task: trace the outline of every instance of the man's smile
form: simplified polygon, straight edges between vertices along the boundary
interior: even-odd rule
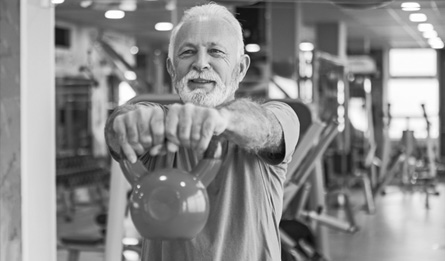
[[[188,83],[190,84],[188,84],[192,89],[199,88],[204,88],[210,86],[208,85],[212,85],[212,86],[216,83],[215,81],[199,78],[195,78],[197,79],[190,79]]]

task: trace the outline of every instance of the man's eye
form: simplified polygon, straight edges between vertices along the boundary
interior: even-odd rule
[[[210,52],[216,54],[224,54],[224,52],[218,49],[211,49]]]
[[[193,50],[189,49],[191,50],[185,50],[180,53],[181,57],[183,55],[188,55],[193,54]]]

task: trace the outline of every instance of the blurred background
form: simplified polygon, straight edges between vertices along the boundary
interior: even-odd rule
[[[237,95],[241,97],[249,96],[259,100],[283,100],[294,107],[302,120],[302,146],[307,130],[315,123],[325,126],[335,122],[336,135],[332,139],[327,136],[306,136],[308,140],[327,141],[324,148],[311,148],[317,156],[302,159],[321,180],[322,185],[312,186],[312,203],[307,207],[320,210],[299,217],[306,226],[312,229],[313,242],[306,247],[283,247],[294,254],[286,260],[355,260],[441,260],[445,254],[443,189],[443,160],[445,153],[445,109],[440,102],[445,95],[445,50],[445,0],[400,1],[396,0],[214,0],[230,9],[242,24],[246,52],[253,61]],[[53,81],[54,107],[49,109],[54,117],[54,149],[50,156],[54,163],[57,260],[105,260],[113,250],[118,251],[117,260],[140,260],[141,240],[126,211],[111,209],[113,203],[125,206],[129,185],[113,185],[113,165],[107,150],[103,134],[106,120],[115,107],[132,99],[164,102],[177,100],[165,65],[170,34],[185,10],[195,5],[210,2],[203,0],[73,0],[30,1],[28,16],[14,19],[14,11],[19,10],[14,1],[2,0],[0,4],[3,30],[0,34],[2,68],[9,67],[8,50],[14,50],[15,20],[27,23],[40,20],[40,8],[50,11],[53,20],[50,37],[53,59]],[[8,126],[7,98],[16,80],[8,80],[8,69],[2,69],[2,107],[1,125]],[[10,152],[15,145],[8,145],[9,133],[4,131],[0,133],[2,140],[2,169],[12,156]],[[123,239],[106,242],[112,226],[123,227],[112,233]],[[419,221],[407,222],[406,227],[396,227],[402,219],[419,215]],[[9,201],[3,198],[5,211],[17,211],[11,205],[16,199]],[[116,201],[111,191],[119,191],[121,201]],[[111,225],[110,215],[123,216]],[[17,224],[4,216],[2,224]],[[319,216],[322,212],[329,216],[327,221]],[[42,64],[28,71],[44,69]],[[2,253],[2,260],[14,260]],[[410,234],[397,232],[418,229]],[[5,169],[1,176],[10,180]],[[4,239],[6,246],[15,240]],[[2,228],[5,233],[13,233],[7,228]],[[412,237],[418,241],[405,241]]]

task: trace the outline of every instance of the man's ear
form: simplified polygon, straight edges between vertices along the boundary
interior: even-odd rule
[[[175,72],[172,60],[169,58],[167,58],[166,63],[167,70],[171,78],[174,79],[175,77]]]
[[[250,58],[247,54],[243,54],[240,59],[239,66],[239,79],[237,79],[241,82],[244,78],[250,65]]]

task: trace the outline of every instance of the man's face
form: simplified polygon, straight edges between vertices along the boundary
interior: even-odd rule
[[[173,61],[168,60],[168,68],[172,77],[173,83],[183,102],[190,102],[204,106],[214,107],[226,101],[233,99],[234,95],[239,83],[244,76],[249,64],[249,58],[245,55],[240,56],[234,30],[226,21],[219,19],[211,19],[199,20],[197,19],[184,24],[179,31],[176,38],[173,56]]]

